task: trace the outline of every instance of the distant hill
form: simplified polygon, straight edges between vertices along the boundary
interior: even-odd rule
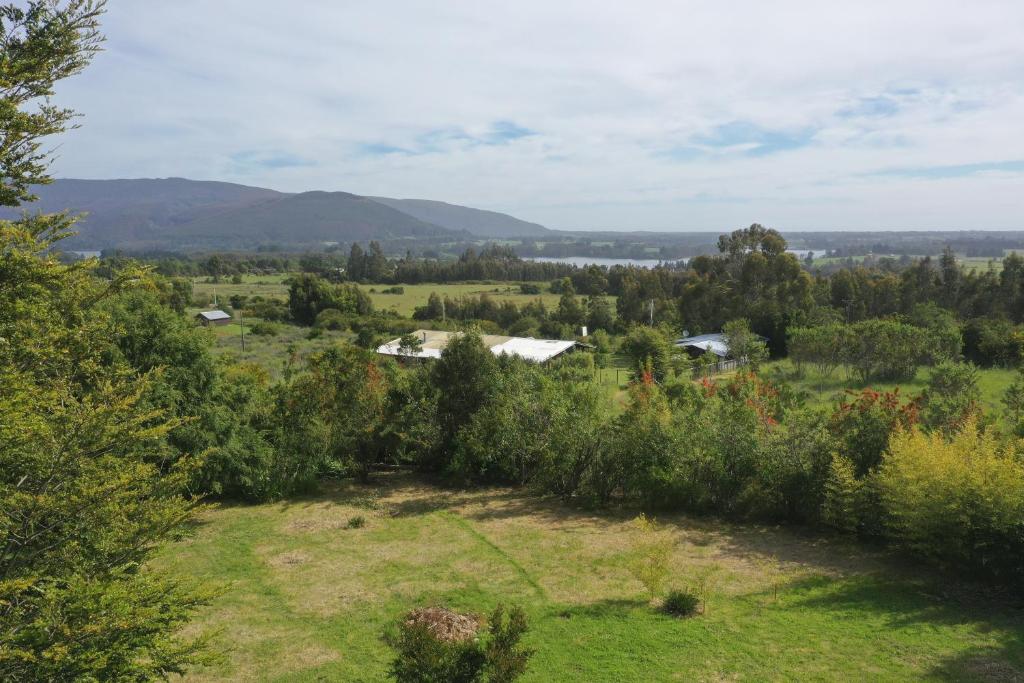
[[[224,241],[249,247],[261,244],[306,244],[394,239],[408,237],[466,237],[436,225],[430,224],[365,197],[343,192],[306,192],[198,218],[175,228],[175,238],[195,247]]]
[[[33,188],[40,200],[15,210],[3,208],[0,217],[9,218],[16,216],[23,210],[31,212],[55,212],[67,209],[74,213],[88,213],[77,225],[79,235],[63,244],[70,247],[93,248],[128,247],[156,242],[164,246],[179,226],[206,216],[252,206],[288,196],[276,191],[223,182],[195,181],[179,178],[158,179],[81,180],[75,179],[60,179],[49,185]]]
[[[88,214],[77,224],[79,235],[61,244],[68,249],[239,249],[271,244],[293,248],[318,246],[326,242],[411,239],[466,240],[474,236],[498,238],[547,234],[546,228],[498,213],[427,200],[405,200],[365,197],[344,192],[306,192],[294,194],[230,183],[171,178],[100,180],[60,179],[51,184],[34,188],[40,199],[21,210],[51,212],[65,210]],[[1,218],[15,217],[20,210],[0,209]]]
[[[453,230],[463,230],[478,236],[496,238],[519,237],[532,237],[548,235],[552,232],[543,226],[518,219],[506,214],[451,204],[439,201],[418,199],[397,199],[382,197],[371,197],[371,199],[427,222]]]

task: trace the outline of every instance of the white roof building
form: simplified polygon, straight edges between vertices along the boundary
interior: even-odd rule
[[[729,352],[729,348],[724,334],[718,333],[681,338],[673,342],[676,347],[689,349],[701,353],[710,352],[722,358],[728,357]]]
[[[529,361],[543,363],[580,345],[577,341],[567,340],[554,340],[514,337],[499,335],[482,335],[482,340],[495,356],[507,355],[519,357]],[[421,341],[421,350],[409,353],[402,353],[399,348],[400,339],[395,339],[378,347],[377,352],[383,355],[422,359],[439,358],[450,339],[461,333],[455,332],[428,330],[418,330],[412,333]]]

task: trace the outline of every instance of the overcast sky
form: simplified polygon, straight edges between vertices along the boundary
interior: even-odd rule
[[[105,22],[106,49],[83,74],[60,86],[57,100],[82,112],[81,128],[63,137],[54,169],[59,177],[182,177],[231,181],[289,191],[316,189],[441,200],[508,212],[558,229],[725,230],[759,222],[785,230],[818,229],[1024,228],[1024,3],[1020,0],[898,0],[845,2],[520,0],[500,3],[475,0],[173,0],[110,0]]]

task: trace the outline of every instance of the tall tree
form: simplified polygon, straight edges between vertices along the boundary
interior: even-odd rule
[[[145,565],[162,542],[183,531],[192,507],[181,495],[192,463],[186,458],[168,471],[158,466],[167,453],[167,434],[176,424],[140,403],[153,377],[112,359],[110,316],[97,304],[146,274],[127,270],[105,283],[92,275],[93,262],[63,266],[52,251],[74,222],[66,214],[29,216],[14,222],[0,221],[0,680],[149,680],[181,672],[198,654],[201,644],[174,636],[203,599]],[[0,204],[13,207],[31,198],[31,185],[49,182],[42,138],[66,130],[75,114],[47,103],[56,82],[82,70],[100,47],[99,21],[103,2],[88,0],[41,0],[0,7]]]

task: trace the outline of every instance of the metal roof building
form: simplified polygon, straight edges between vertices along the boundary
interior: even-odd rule
[[[575,341],[526,338],[497,335],[482,335],[483,342],[495,356],[507,355],[516,356],[534,362],[542,363],[582,345]],[[395,339],[378,347],[377,352],[383,355],[424,359],[440,357],[449,340],[460,333],[434,330],[416,330],[413,334],[420,339],[422,347],[418,352],[402,353],[399,349],[400,339]]]
[[[216,325],[220,325],[227,324],[231,319],[231,315],[221,310],[212,310],[210,311],[204,311],[197,314],[196,319],[201,323],[205,325],[215,324]]]
[[[680,348],[684,348],[693,353],[701,354],[709,352],[723,358],[727,357],[729,353],[728,345],[724,334],[718,333],[714,333],[682,338],[675,341],[674,345]]]

